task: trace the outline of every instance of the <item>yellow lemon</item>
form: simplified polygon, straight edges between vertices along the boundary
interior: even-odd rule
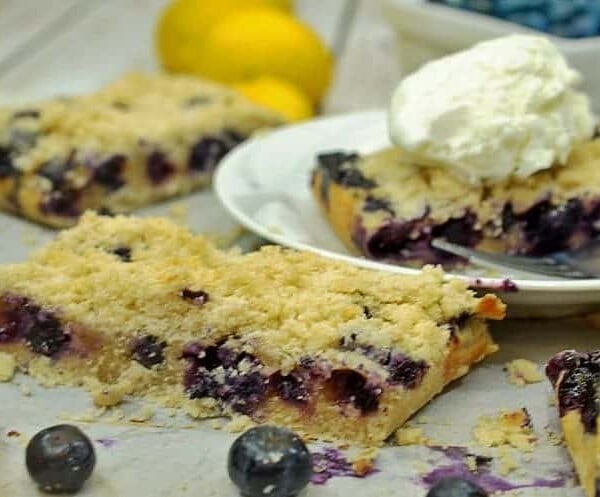
[[[266,6],[291,12],[293,5],[292,0],[173,0],[163,11],[157,24],[155,36],[156,47],[160,61],[166,69],[178,72],[190,72],[195,66],[199,47],[202,43],[207,32],[216,21],[243,8],[262,6]]]
[[[199,47],[192,72],[200,76],[227,83],[232,83],[251,79],[266,75],[289,81],[304,91],[314,104],[319,102],[330,84],[333,66],[333,62],[331,54],[311,28],[286,13],[276,9],[260,8],[250,8],[232,14],[217,22],[207,34],[203,42]]]
[[[314,108],[308,96],[295,85],[287,81],[271,77],[261,77],[253,80],[232,85],[234,88],[244,95],[250,100],[278,112],[290,122],[301,121],[309,118],[314,115]]]

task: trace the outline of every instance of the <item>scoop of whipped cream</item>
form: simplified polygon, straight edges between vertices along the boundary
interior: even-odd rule
[[[393,96],[389,116],[389,128],[392,142],[426,164],[450,168],[458,175],[473,183],[501,180],[511,176],[525,177],[556,164],[564,164],[574,144],[586,140],[594,133],[594,119],[588,98],[576,90],[581,78],[578,72],[568,67],[566,61],[554,45],[544,37],[514,35],[481,43],[468,50],[431,62],[402,81]]]

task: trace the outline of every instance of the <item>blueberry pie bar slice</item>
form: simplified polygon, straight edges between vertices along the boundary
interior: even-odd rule
[[[185,76],[149,75],[131,74],[90,95],[72,98],[59,98],[25,108],[0,110],[0,209],[52,227],[72,226],[86,209],[109,211],[114,213],[126,212],[163,199],[186,193],[207,185],[218,162],[226,153],[258,129],[282,123],[279,116],[222,87]]]
[[[536,173],[524,179],[513,178],[492,184],[473,185],[465,182],[447,169],[423,166],[413,162],[399,149],[390,149],[364,156],[340,151],[320,154],[313,172],[311,185],[314,197],[336,233],[350,250],[371,259],[394,263],[431,263],[452,264],[458,262],[450,256],[431,247],[431,239],[440,237],[457,244],[506,253],[537,256],[558,250],[579,248],[600,233],[600,140],[596,139],[575,146],[566,165],[553,167]]]
[[[546,373],[555,390],[559,409],[560,420],[566,444],[576,469],[581,484],[587,497],[597,497],[600,493],[600,439],[598,435],[598,417],[600,413],[600,352],[582,353],[570,350],[559,353],[549,361],[546,367]]]
[[[284,425],[319,439],[339,439],[365,444],[379,444],[453,380],[467,373],[470,367],[497,349],[487,330],[487,319],[503,319],[505,306],[492,294],[479,298],[458,280],[445,280],[440,269],[427,268],[420,276],[401,276],[368,271],[306,253],[270,247],[246,255],[219,251],[204,240],[164,220],[98,216],[87,212],[78,226],[61,233],[58,239],[24,263],[0,267],[0,351],[14,355],[22,369],[47,385],[84,385],[99,406],[116,405],[127,395],[140,396],[170,407],[180,407],[197,418],[222,415],[250,417],[253,421]]]

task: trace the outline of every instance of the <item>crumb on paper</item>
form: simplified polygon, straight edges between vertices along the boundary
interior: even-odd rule
[[[113,423],[113,424],[121,422],[125,417],[125,414],[121,409],[117,408],[112,408],[107,412],[107,416],[105,419],[107,423]]]
[[[420,445],[427,445],[429,442],[428,438],[425,437],[422,428],[418,427],[405,426],[400,428],[395,432],[394,436],[395,444],[399,446]]]
[[[59,414],[59,418],[69,421],[88,423],[95,422],[107,412],[106,408],[89,408],[81,412],[73,414],[73,413],[64,412]]]
[[[507,373],[509,383],[522,387],[526,386],[528,384],[538,383],[543,381],[544,377],[539,370],[538,365],[531,361],[524,359],[516,359],[505,364],[504,369]]]
[[[21,385],[23,384],[19,385],[19,390],[22,396],[23,395],[24,397],[28,397],[32,396],[32,391],[30,387],[26,385]]]
[[[425,416],[421,416],[415,420],[415,423],[420,424],[427,424],[431,423],[431,419],[429,417]]]
[[[538,439],[533,431],[531,419],[526,409],[521,409],[514,411],[502,411],[500,415],[496,417],[482,416],[479,420],[473,431],[473,435],[476,442],[481,445],[487,447],[512,447],[518,449],[523,452],[532,452]]]
[[[375,464],[375,460],[378,458],[379,450],[375,448],[371,448],[360,452],[359,454],[349,460],[351,464],[356,476],[362,477],[366,476],[372,472],[374,468]]]
[[[180,202],[170,206],[167,211],[168,218],[176,224],[182,225],[186,225],[187,223],[190,207],[186,203]]]
[[[507,476],[519,468],[520,464],[518,460],[515,456],[510,448],[506,446],[499,448],[498,458],[500,465],[499,471],[502,476]]]
[[[222,419],[213,419],[209,421],[209,425],[212,429],[217,430],[222,430],[224,425],[224,423]]]
[[[11,438],[20,437],[21,435],[21,433],[19,431],[15,430],[9,430],[6,435],[7,437]]]
[[[550,430],[546,430],[546,438],[549,444],[550,444],[554,446],[560,446],[564,444],[564,440],[563,435]]]
[[[7,353],[0,352],[0,382],[8,382],[12,380],[16,372],[17,366],[16,360],[13,356]]]
[[[144,423],[150,420],[154,416],[155,412],[150,406],[144,406],[141,410],[129,417],[129,422],[140,423]]]
[[[234,417],[228,422],[223,425],[223,428],[226,432],[233,433],[241,432],[256,426],[256,423],[248,416],[241,415]]]

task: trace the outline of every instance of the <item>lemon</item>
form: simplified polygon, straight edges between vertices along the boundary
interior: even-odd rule
[[[287,81],[271,77],[261,77],[256,79],[242,83],[234,84],[233,87],[252,101],[278,112],[286,119],[291,122],[299,121],[307,119],[314,115],[314,110],[313,105],[308,96],[295,85]]]
[[[189,71],[200,76],[227,83],[232,83],[269,75],[293,83],[307,94],[313,103],[319,103],[330,83],[333,67],[333,62],[331,54],[311,28],[286,13],[279,10],[266,8],[250,8],[229,15],[215,24],[198,47],[197,56]]]
[[[162,64],[168,70],[179,72],[189,72],[195,65],[198,55],[198,48],[202,43],[207,32],[214,23],[231,13],[247,7],[266,6],[287,11],[292,11],[292,0],[173,0],[163,11],[157,24],[155,36],[157,53]]]

